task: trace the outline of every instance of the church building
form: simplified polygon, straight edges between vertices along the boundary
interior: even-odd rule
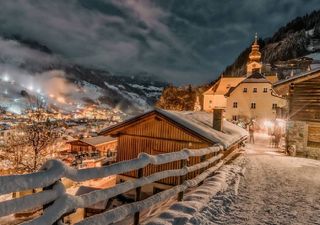
[[[254,43],[253,43],[248,62],[246,66],[247,68],[246,74],[243,76],[237,77],[230,75],[229,76],[225,75],[221,75],[219,79],[206,91],[202,95],[202,110],[210,112],[215,108],[227,108],[227,101],[226,94],[233,88],[237,86],[255,71],[262,73],[266,70],[266,65],[263,65],[261,61],[261,52],[259,51],[259,47],[257,35],[256,34]],[[265,77],[269,82],[273,83],[278,81],[277,75],[268,73]]]
[[[273,77],[277,75],[265,76],[262,72],[263,65],[261,62],[261,55],[257,41],[257,37],[256,35],[249,57],[247,65],[247,71],[246,78],[241,81],[236,86],[229,89],[225,96],[227,99],[225,118],[230,121],[247,121],[254,120],[258,122],[268,121],[276,119],[276,110],[278,107],[283,108],[286,104],[286,100],[275,92],[272,87],[272,83],[277,80]]]

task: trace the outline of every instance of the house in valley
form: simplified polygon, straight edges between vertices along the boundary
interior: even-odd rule
[[[68,153],[72,154],[75,158],[75,162],[83,167],[101,166],[101,164],[105,164],[109,161],[114,161],[116,156],[117,139],[109,136],[97,136],[95,137],[85,138],[68,142],[71,146]]]
[[[287,112],[288,110],[287,125],[287,147],[293,147],[296,151],[297,154],[305,157],[320,158],[320,68],[318,68],[295,76],[285,80],[280,81],[274,84],[273,88],[283,95],[287,97],[288,101]]]
[[[153,155],[179,151],[185,148],[194,149],[198,149],[212,146],[217,144],[221,145],[226,149],[237,148],[239,144],[246,136],[246,131],[239,127],[227,121],[219,120],[222,124],[222,130],[220,131],[213,129],[213,114],[201,111],[193,112],[185,112],[170,111],[158,109],[153,110],[127,120],[114,126],[107,128],[99,133],[102,135],[109,135],[117,138],[118,142],[117,155],[117,161],[131,160],[137,158],[140,153],[144,152]],[[178,177],[169,177],[151,185],[143,187],[144,192],[150,193],[165,189],[169,186],[178,184]],[[151,165],[143,169],[144,177],[153,173],[165,170],[176,169],[180,169],[181,166],[179,161],[160,165]],[[133,171],[119,176],[118,181],[121,182],[130,179],[137,178],[137,171]],[[189,165],[193,165],[200,162],[200,157],[192,157],[189,161]],[[200,171],[196,171],[188,174],[188,178],[195,177]]]

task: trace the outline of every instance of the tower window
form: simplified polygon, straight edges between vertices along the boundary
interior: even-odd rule
[[[257,93],[257,88],[253,88],[253,93]]]
[[[277,104],[275,103],[272,104],[272,109],[276,109],[277,108]]]
[[[233,108],[238,108],[238,102],[233,102]]]
[[[247,88],[244,88],[243,91],[245,93],[247,93]]]
[[[256,109],[256,103],[251,103],[251,109]]]
[[[269,88],[264,88],[263,91],[265,93],[267,93],[268,89]]]

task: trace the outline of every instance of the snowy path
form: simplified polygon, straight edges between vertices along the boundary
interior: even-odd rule
[[[260,135],[257,144],[246,146],[246,153],[238,159],[235,163],[240,164],[244,167],[244,176],[237,179],[233,180],[226,191],[217,195],[211,199],[207,207],[197,214],[191,219],[190,224],[261,224],[320,224],[320,161],[300,158],[296,158],[284,156],[272,149],[267,147],[267,141],[265,136]]]

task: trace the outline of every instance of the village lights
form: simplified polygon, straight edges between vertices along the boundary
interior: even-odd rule
[[[270,128],[275,124],[273,122],[269,120],[265,120],[263,123],[265,127]]]
[[[285,128],[286,126],[286,120],[282,119],[276,119],[276,123],[282,128]]]
[[[10,80],[9,75],[8,74],[4,74],[2,78],[3,81],[5,82],[9,82]]]

